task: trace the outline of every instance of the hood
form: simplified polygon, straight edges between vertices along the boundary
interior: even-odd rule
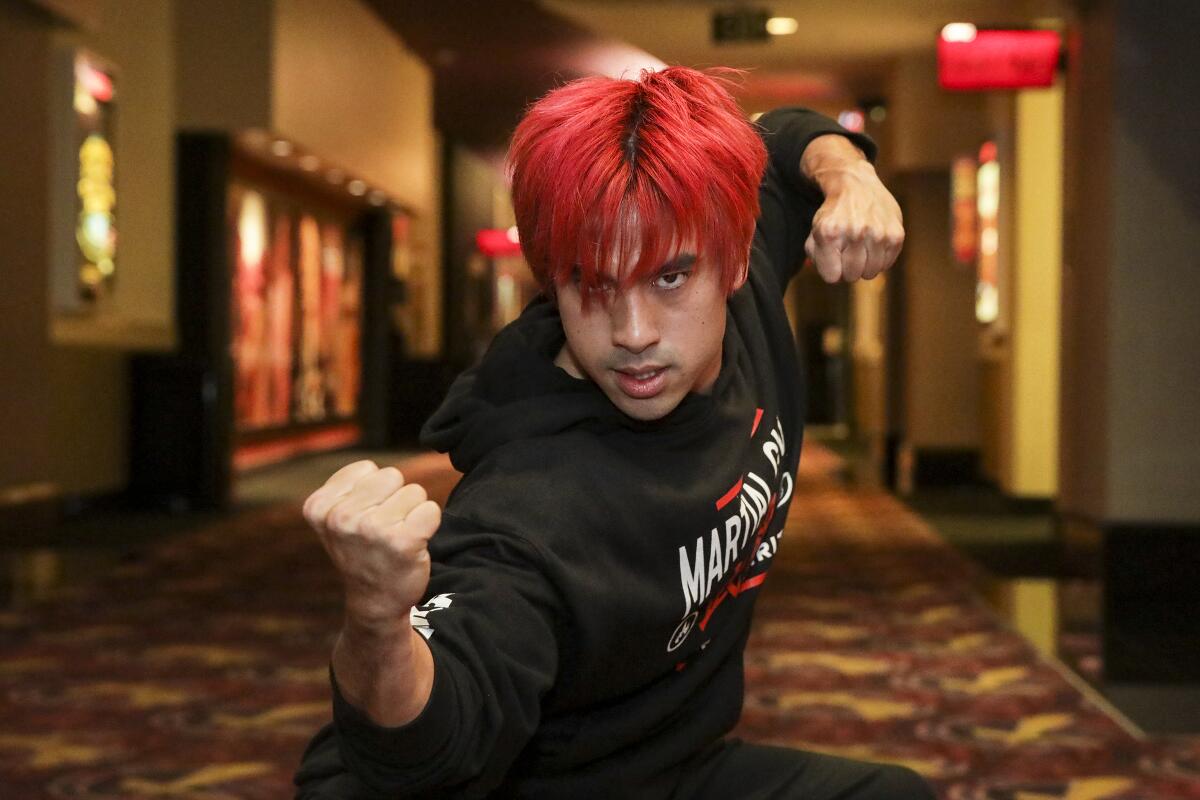
[[[495,449],[510,442],[554,434],[583,426],[601,428],[621,425],[623,416],[591,381],[573,378],[552,362],[566,340],[557,310],[543,297],[532,302],[518,319],[498,333],[479,364],[457,377],[442,404],[421,429],[421,444],[449,454],[454,467],[463,473],[469,471]]]

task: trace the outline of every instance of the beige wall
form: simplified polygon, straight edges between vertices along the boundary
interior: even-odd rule
[[[15,207],[0,212],[0,231],[6,244],[5,295],[15,306],[4,313],[4,354],[0,361],[7,446],[0,461],[0,492],[37,483],[52,483],[62,492],[90,492],[118,488],[126,482],[127,407],[126,349],[164,349],[173,343],[170,273],[173,260],[173,182],[169,24],[171,4],[107,0],[91,4],[93,28],[77,31],[55,30],[45,18],[29,16],[18,7],[5,6],[0,91],[13,94],[5,106],[14,117],[6,127],[3,151],[6,194]],[[118,67],[118,112],[115,144],[118,235],[117,273],[112,295],[85,314],[73,319],[50,311],[51,236],[60,235],[51,229],[53,148],[49,113],[55,100],[45,91],[31,93],[31,86],[52,90],[52,62],[60,48],[83,46]],[[60,102],[70,103],[69,86]]]
[[[175,51],[175,87],[177,102],[176,126],[184,130],[234,131],[253,128],[268,129],[271,122],[273,3],[268,0],[206,0],[199,2],[176,2],[172,33]]]
[[[1062,246],[1063,89],[1061,85],[1047,89],[1016,92],[1015,182],[1014,271],[1011,292],[1013,321],[1012,330],[1012,459],[1005,489],[1016,496],[1053,497],[1058,490],[1059,388]]]
[[[203,3],[166,0],[92,0],[72,28],[13,4],[0,3],[0,98],[11,119],[0,132],[0,169],[7,190],[0,198],[0,237],[7,243],[0,265],[6,285],[1,316],[0,417],[5,421],[6,447],[0,450],[0,501],[14,490],[53,483],[65,494],[119,491],[128,481],[128,355],[134,351],[166,351],[174,347],[174,136],[177,128],[233,131],[256,126],[290,136],[319,155],[396,196],[416,214],[414,254],[436,269],[440,261],[438,143],[432,120],[432,83],[429,71],[361,5],[353,0],[207,0]],[[50,96],[30,88],[48,86],[54,47],[84,46],[118,69],[116,160],[118,271],[114,293],[97,312],[78,319],[55,319],[49,312],[51,146]],[[430,294],[429,313],[440,313],[440,295]]]
[[[355,0],[274,0],[274,49],[271,103],[273,128],[280,133],[395,195],[414,210],[424,213],[433,212],[437,160],[433,120],[432,71],[403,45],[365,6]]]
[[[1061,262],[1062,89],[1017,92],[947,93],[937,86],[936,59],[930,54],[901,59],[890,80],[887,164],[904,204],[908,234],[903,265],[905,272],[905,432],[908,443],[917,448],[980,448],[983,470],[1009,494],[1049,498],[1057,492],[1059,314]],[[984,328],[974,318],[975,270],[954,267],[949,254],[949,164],[956,155],[974,155],[984,140],[996,142],[1001,166],[1000,253],[1001,318]]]
[[[358,0],[274,0],[274,49],[271,96],[271,130],[298,143],[336,165],[393,195],[415,214],[412,229],[414,266],[434,275],[441,262],[440,181],[440,144],[433,120],[433,84],[431,70]],[[425,281],[422,316],[430,321],[420,342],[412,343],[422,352],[434,354],[440,351],[442,301],[439,281]]]
[[[168,350],[174,345],[171,266],[173,259],[174,202],[172,45],[170,39],[171,2],[143,3],[132,0],[98,0],[92,6],[94,27],[86,30],[58,30],[52,40],[55,48],[83,47],[117,68],[116,134],[114,144],[117,229],[118,233],[117,272],[112,293],[84,315],[52,315],[50,334],[56,344],[119,349]]]
[[[927,54],[914,55],[898,60],[888,82],[888,136],[884,156],[889,170],[897,172],[948,168],[950,158],[960,152],[974,152],[988,133],[985,114],[986,96],[980,93],[946,92],[938,86],[936,57],[931,48]]]
[[[48,258],[48,148],[46,137],[37,133],[48,128],[48,105],[30,101],[30,87],[42,85],[47,78],[50,31],[42,19],[20,5],[0,3],[0,107],[6,108],[6,124],[0,127],[0,168],[4,189],[0,194],[0,275],[5,289],[0,295],[0,419],[3,425],[4,446],[0,448],[0,503],[7,493],[52,481],[54,469],[48,432],[51,424],[51,390],[47,365],[51,350],[47,334],[48,281],[44,266]]]
[[[975,272],[953,262],[950,250],[950,179],[947,169],[931,171],[908,172],[894,179],[894,190],[903,204],[907,233],[903,262],[905,303],[905,418],[903,427],[906,440],[916,448],[971,449],[980,447],[980,395],[978,354],[975,342],[978,327],[974,317]]]

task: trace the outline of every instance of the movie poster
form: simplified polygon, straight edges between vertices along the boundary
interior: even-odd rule
[[[353,419],[357,416],[361,383],[361,355],[363,239],[345,220],[307,206],[283,194],[235,180],[230,187],[231,240],[234,271],[232,306],[232,344],[235,367],[235,422],[239,433]]]

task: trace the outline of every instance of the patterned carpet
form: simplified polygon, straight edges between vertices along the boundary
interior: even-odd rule
[[[1200,798],[1200,748],[1195,739],[1143,740],[1131,735],[991,613],[971,588],[975,571],[900,503],[882,492],[841,487],[834,479],[838,460],[827,451],[808,445],[784,547],[764,588],[747,662],[750,686],[739,734],[746,738],[911,765],[932,779],[945,797],[957,800],[1110,800]],[[199,800],[252,800],[290,797],[290,777],[307,738],[329,715],[326,663],[339,620],[338,583],[313,535],[305,530],[297,502],[260,509],[165,544],[64,600],[0,618],[0,799],[189,797]],[[426,455],[409,461],[404,471],[437,494],[447,492],[455,477],[442,459]]]

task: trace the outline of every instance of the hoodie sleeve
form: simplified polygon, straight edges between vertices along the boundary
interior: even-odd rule
[[[780,108],[765,114],[757,120],[768,152],[768,161],[760,188],[759,196],[761,208],[754,239],[754,246],[764,250],[782,289],[800,267],[805,256],[804,245],[811,229],[813,217],[825,198],[815,184],[800,173],[801,158],[806,147],[814,138],[826,134],[846,135],[873,163],[878,152],[875,143],[865,135],[848,131],[836,122],[816,112],[802,108]]]
[[[380,727],[343,697],[333,679],[333,721],[310,744],[296,778],[299,799],[314,800],[318,798],[437,797],[484,797],[498,785],[539,724],[542,696],[552,687],[557,671],[557,595],[542,571],[540,551],[521,537],[480,531],[472,523],[444,513],[442,527],[430,543],[434,563],[426,602],[412,613],[413,624],[427,639],[435,662],[434,681],[430,699],[419,717],[400,727]]]

